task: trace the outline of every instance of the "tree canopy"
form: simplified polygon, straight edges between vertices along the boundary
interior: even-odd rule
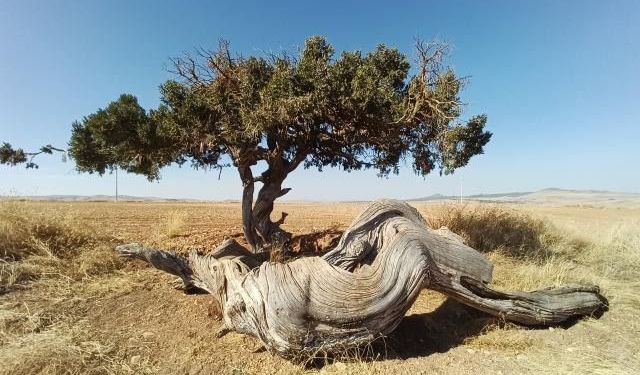
[[[73,125],[70,149],[80,171],[102,173],[114,166],[155,179],[159,177],[159,169],[172,162],[183,163],[188,160],[196,166],[219,167],[222,155],[228,155],[237,164],[280,158],[292,167],[303,162],[305,167],[339,166],[345,170],[375,168],[383,175],[398,171],[398,164],[403,157],[411,157],[415,172],[425,175],[437,168],[446,173],[465,165],[472,155],[479,154],[492,135],[484,130],[485,115],[476,116],[464,123],[458,122],[462,105],[459,94],[464,82],[452,70],[441,65],[445,46],[419,44],[419,73],[408,79],[410,65],[407,57],[395,49],[380,45],[370,53],[348,50],[335,59],[333,48],[323,37],[311,37],[296,59],[286,54],[252,57],[232,56],[226,41],[214,52],[200,51],[201,59],[187,57],[174,60],[177,74],[184,79],[167,81],[161,87],[162,103],[157,109],[148,111],[141,107],[133,95],[125,95]]]
[[[133,95],[124,94],[104,108],[73,124],[69,152],[75,160],[79,171],[102,174],[115,167],[153,179],[159,178],[161,167],[174,163],[210,168],[236,167],[245,188],[245,198],[253,198],[253,183],[264,183],[252,214],[254,221],[268,220],[264,229],[246,222],[245,231],[256,231],[265,240],[275,228],[268,218],[275,199],[288,192],[280,186],[288,174],[302,164],[304,168],[339,167],[346,171],[373,168],[382,176],[398,172],[402,161],[410,162],[416,174],[426,175],[434,170],[447,174],[467,164],[471,157],[481,153],[492,134],[484,130],[486,115],[478,115],[461,122],[462,104],[460,94],[465,82],[443,63],[447,49],[445,45],[418,42],[414,76],[409,74],[411,67],[408,57],[396,49],[380,44],[370,52],[346,51],[336,55],[333,47],[322,37],[310,37],[296,56],[286,53],[247,57],[232,54],[228,43],[223,41],[214,51],[199,50],[195,56],[185,56],[173,60],[177,79],[165,82],[160,88],[162,102],[157,109],[144,110]],[[267,168],[254,175],[252,167],[261,161],[266,162]]]

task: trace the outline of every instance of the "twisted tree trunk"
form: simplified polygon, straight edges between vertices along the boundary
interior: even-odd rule
[[[288,193],[292,189],[288,188],[282,189],[282,183],[287,176],[286,171],[270,168],[258,179],[264,184],[259,191],[255,203],[253,202],[255,181],[249,164],[243,167],[239,168],[239,173],[243,183],[242,210],[243,233],[247,242],[251,247],[254,253],[260,252],[266,247],[273,244],[286,246],[291,238],[291,234],[285,231],[280,227],[287,215],[284,211],[281,218],[277,222],[273,222],[270,216],[273,211],[275,200]]]
[[[284,177],[279,178],[275,178],[265,181],[261,189],[259,190],[257,198],[252,210],[252,220],[259,236],[262,244],[276,244],[285,245],[291,238],[291,234],[283,230],[280,226],[287,214],[283,213],[281,218],[278,222],[273,222],[270,216],[273,211],[275,200],[283,196],[289,192],[290,188],[282,189],[282,184]]]
[[[552,325],[577,317],[589,315],[606,308],[606,301],[595,286],[572,286],[528,292],[498,293],[487,286],[492,276],[492,264],[480,253],[465,245],[459,237],[446,229],[432,230],[416,210],[405,203],[394,201],[377,201],[363,211],[344,234],[336,248],[323,256],[298,259],[285,264],[264,262],[234,241],[228,240],[213,252],[203,257],[193,252],[188,258],[135,244],[119,246],[117,250],[123,255],[144,259],[157,268],[181,277],[188,289],[197,288],[211,293],[221,307],[224,323],[221,333],[234,331],[255,336],[269,349],[287,357],[314,353],[320,350],[331,351],[360,344],[389,333],[396,328],[423,288],[435,289],[475,308],[511,321],[528,325]]]

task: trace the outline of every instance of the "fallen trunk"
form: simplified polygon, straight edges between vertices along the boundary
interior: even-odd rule
[[[487,286],[491,281],[493,266],[483,255],[464,244],[460,237],[444,228],[439,230],[430,229],[418,211],[401,201],[377,201],[363,211],[344,234],[336,248],[321,257],[306,257],[282,264],[265,262],[233,240],[228,240],[206,257],[192,252],[188,258],[135,244],[119,246],[117,250],[123,255],[144,259],[157,268],[181,277],[187,289],[197,288],[212,294],[221,307],[224,323],[220,333],[234,331],[255,336],[269,349],[288,357],[342,349],[370,341],[395,329],[415,300],[422,288],[434,289],[482,311],[525,325],[554,325],[578,317],[593,314],[607,306],[597,287],[573,286],[529,292],[498,293]]]

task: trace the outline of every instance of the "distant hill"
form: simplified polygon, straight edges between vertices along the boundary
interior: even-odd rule
[[[633,193],[615,192],[595,190],[574,190],[553,188],[549,188],[533,192],[518,192],[487,194],[471,195],[462,197],[463,200],[474,201],[533,204],[569,205],[573,204],[580,205],[623,205],[627,206],[640,207],[640,193]],[[409,201],[443,201],[460,200],[460,196],[447,196],[438,194],[415,199],[409,199]]]
[[[31,196],[9,197],[9,199],[22,199],[31,200],[54,201],[114,201],[115,197],[111,195],[92,195],[88,196],[76,195],[45,195],[43,196]],[[191,199],[165,198],[159,197],[146,197],[123,195],[118,195],[118,201],[143,201],[166,202],[198,202],[203,200]]]
[[[510,193],[480,194],[474,195],[463,196],[463,200],[464,199],[478,200],[487,199],[515,198],[528,195],[534,193],[528,192],[512,192]],[[432,195],[415,199],[409,199],[409,201],[426,201],[449,200],[459,200],[461,196],[450,196],[439,194],[434,194]]]

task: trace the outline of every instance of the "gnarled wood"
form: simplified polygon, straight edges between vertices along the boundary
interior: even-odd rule
[[[117,247],[121,254],[144,259],[157,268],[181,277],[187,287],[194,287],[210,292],[221,306],[224,324],[220,332],[235,331],[255,336],[269,349],[285,356],[292,356],[324,350],[330,351],[366,342],[395,330],[423,287],[435,289],[478,309],[522,324],[535,325],[556,324],[572,318],[592,314],[606,306],[606,300],[599,293],[597,287],[567,287],[529,292],[497,292],[488,287],[492,274],[492,265],[483,255],[464,244],[460,237],[445,229],[431,230],[417,211],[405,203],[387,200],[375,202],[362,212],[344,234],[336,248],[321,257],[301,258],[285,264],[264,262],[231,239],[209,255],[202,256],[192,252],[188,258],[135,244]]]

